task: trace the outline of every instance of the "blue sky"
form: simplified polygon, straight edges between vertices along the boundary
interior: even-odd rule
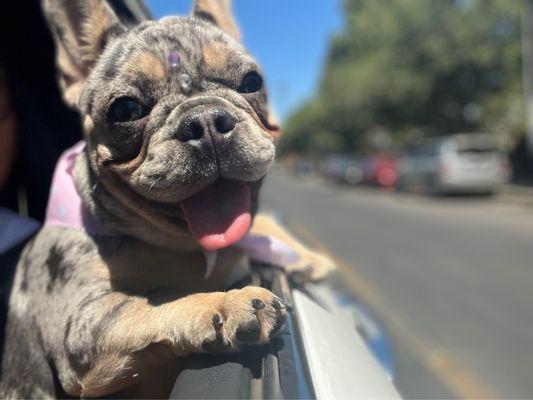
[[[299,104],[311,95],[320,78],[330,36],[342,28],[341,0],[234,0],[234,10],[242,32],[245,45],[258,60],[264,70],[272,104],[279,117],[284,118]],[[191,8],[191,1],[145,0],[156,18],[168,15],[181,15],[188,14]]]

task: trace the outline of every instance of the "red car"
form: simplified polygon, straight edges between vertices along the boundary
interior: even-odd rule
[[[394,188],[397,181],[396,161],[391,155],[384,153],[380,153],[368,157],[362,160],[361,165],[362,175],[363,173],[362,183],[386,188]]]

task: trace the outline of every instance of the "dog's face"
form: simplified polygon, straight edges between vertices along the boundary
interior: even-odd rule
[[[59,38],[60,61],[66,84],[66,97],[74,100],[82,115],[91,166],[98,177],[125,201],[140,201],[154,212],[163,213],[183,229],[188,229],[205,249],[212,250],[232,245],[245,234],[250,226],[252,199],[275,154],[274,135],[276,128],[269,121],[267,99],[262,76],[257,64],[240,43],[226,32],[237,35],[229,11],[229,6],[225,0],[198,1],[192,18],[169,17],[157,22],[145,22],[130,30],[124,28],[103,0],[56,0],[49,5],[51,20]]]

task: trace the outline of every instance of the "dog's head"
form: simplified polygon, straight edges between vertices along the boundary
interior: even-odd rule
[[[193,235],[201,246],[208,250],[223,248],[237,242],[248,230],[259,185],[275,155],[274,138],[278,127],[269,122],[267,98],[260,69],[240,43],[228,0],[196,0],[191,18],[168,17],[158,21],[147,21],[129,29],[122,24],[104,0],[47,0],[46,9],[58,46],[58,57],[65,98],[79,109],[82,117],[91,169],[108,190],[126,206],[141,214],[156,225],[164,220]]]

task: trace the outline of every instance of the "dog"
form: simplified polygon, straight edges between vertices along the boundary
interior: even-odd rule
[[[280,129],[272,122],[262,75],[256,62],[242,46],[228,0],[196,0],[191,17],[166,17],[158,21],[145,21],[134,27],[125,27],[104,0],[46,0],[45,11],[56,42],[59,73],[65,100],[80,112],[86,143],[64,159],[72,163],[56,172],[74,195],[62,199],[75,215],[65,219],[63,207],[55,210],[61,223],[47,223],[25,249],[16,271],[10,303],[0,387],[1,397],[29,398],[127,396],[168,397],[181,361],[193,353],[238,352],[242,347],[267,343],[283,324],[287,310],[282,300],[265,288],[251,286],[227,291],[234,277],[247,271],[249,258],[241,246],[246,237],[260,237],[286,244],[298,255],[285,266],[288,272],[310,280],[324,277],[333,267],[329,258],[303,246],[272,218],[257,213],[259,188],[275,156],[275,141]],[[52,188],[51,205],[57,190]],[[66,181],[72,175],[72,188]]]

